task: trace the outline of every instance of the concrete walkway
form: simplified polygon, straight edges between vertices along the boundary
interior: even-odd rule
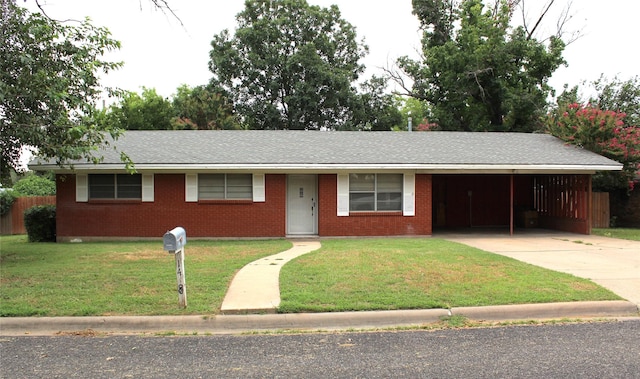
[[[241,269],[235,276],[226,294],[221,307],[221,313],[228,314],[267,313],[274,313],[280,303],[279,274],[282,266],[291,260],[299,256],[318,249],[322,246],[318,240],[292,240],[293,247],[287,251],[252,262]]]
[[[640,241],[633,241],[590,235],[585,235],[548,231],[527,231],[510,236],[506,234],[471,234],[439,233],[434,236],[513,258],[531,264],[553,270],[572,274],[576,276],[588,279],[608,289],[635,304],[640,306]]]

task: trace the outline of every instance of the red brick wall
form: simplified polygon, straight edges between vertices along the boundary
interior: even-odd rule
[[[415,216],[408,217],[402,216],[402,212],[393,212],[387,213],[379,212],[353,213],[349,216],[337,217],[337,175],[331,174],[319,175],[318,183],[319,199],[319,236],[375,236],[432,235],[432,175],[416,175],[415,191],[416,201]]]
[[[266,202],[256,203],[249,201],[230,202],[226,201],[190,203],[185,202],[184,174],[156,174],[154,178],[155,202],[95,201],[79,203],[75,202],[75,175],[57,176],[57,233],[60,241],[76,237],[152,237],[161,238],[166,231],[178,226],[184,227],[190,237],[284,237],[286,233],[286,175],[265,175]],[[318,185],[319,195],[319,236],[375,236],[398,235],[428,235],[432,234],[431,221],[431,175],[416,175],[416,216],[404,217],[401,212],[352,214],[348,217],[337,217],[337,176],[333,174],[319,175]]]
[[[178,226],[184,227],[189,237],[285,237],[286,175],[266,175],[265,184],[266,202],[254,203],[250,201],[234,202],[213,202],[185,203],[185,186],[183,174],[156,174],[154,178],[155,193],[153,202],[141,202],[111,201],[76,203],[75,198],[75,175],[57,176],[57,233],[59,239],[74,237],[161,237],[166,231]]]

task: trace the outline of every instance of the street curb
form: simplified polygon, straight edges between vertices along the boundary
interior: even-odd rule
[[[0,318],[0,336],[75,334],[83,335],[89,332],[118,334],[145,333],[165,333],[232,334],[284,330],[346,330],[418,326],[439,321],[444,317],[459,315],[478,321],[532,320],[539,319],[605,317],[634,317],[639,315],[638,305],[625,301],[605,301],[599,302],[550,303],[477,307],[463,307],[450,309],[346,312],[324,313],[224,315],[204,316],[152,316],[30,317]]]
[[[451,309],[452,315],[461,315],[474,320],[483,320],[500,321],[518,319],[537,319],[560,318],[599,317],[606,317],[629,316],[638,315],[639,309],[636,304],[626,301],[592,301],[588,302],[570,302],[514,305],[506,305],[479,307],[460,307]]]

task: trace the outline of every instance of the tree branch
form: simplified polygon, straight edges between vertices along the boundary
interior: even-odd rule
[[[41,4],[40,5],[40,0],[35,0],[36,5],[44,16],[50,20],[56,21],[60,23],[73,22],[80,22],[79,20],[71,19],[59,20],[55,20],[48,15]],[[24,0],[24,2],[27,2],[27,0]]]
[[[422,100],[426,100],[426,97],[420,95],[414,92],[410,87],[405,81],[404,75],[398,70],[392,69],[388,67],[380,67],[389,79],[396,83],[403,91],[392,91],[393,94],[398,95],[407,96]]]
[[[180,25],[184,27],[184,25],[181,19],[180,19],[169,5],[167,1],[168,0],[150,0],[154,5],[157,9],[159,9],[164,13],[166,14],[166,9],[180,24]],[[140,0],[140,7],[142,7],[141,1],[143,0]]]
[[[530,40],[538,27],[552,6],[554,4],[555,0],[550,0],[543,11],[538,18],[532,30],[530,31],[527,30],[527,40]],[[524,6],[525,1],[523,0],[522,1],[522,5],[524,10]],[[526,31],[526,27],[525,25],[525,29]]]
[[[156,8],[160,10],[165,14],[168,12],[180,23],[180,25],[184,27],[184,25],[182,21],[168,4],[167,0],[149,0]],[[36,5],[42,14],[47,18],[53,21],[54,19],[49,16],[44,9],[41,3],[41,0],[35,0]],[[79,22],[78,20],[68,19],[64,20],[55,20],[61,23],[72,21]],[[142,9],[142,0],[140,0],[140,9]],[[24,0],[25,3],[28,0]]]
[[[573,17],[570,12],[570,10],[573,4],[573,1],[569,0],[566,7],[563,10],[558,20],[556,25],[557,29],[556,37],[561,38],[564,34],[564,27]],[[583,35],[580,29],[576,30],[578,31],[571,32],[569,39],[565,42],[566,46],[573,42],[574,42],[578,39]]]
[[[565,27],[573,17],[571,13],[571,9],[573,5],[573,0],[568,0],[565,6],[560,13],[556,22],[556,31],[554,34],[555,37],[561,39],[565,42],[565,45],[569,45],[570,43],[574,42],[582,36],[582,32],[579,30],[569,33],[564,32]],[[528,25],[525,0],[514,0],[514,4],[519,4],[521,7],[522,22],[524,29],[527,34],[527,40],[534,38],[535,32],[540,28],[543,23],[544,18],[548,16],[549,11],[553,6],[556,0],[550,0],[544,5],[544,9],[538,17],[535,24],[531,30]],[[562,37],[568,34],[568,37],[565,41]],[[549,37],[539,40],[544,41],[550,38]]]
[[[483,87],[478,78],[480,74],[490,73],[494,72],[492,67],[491,67],[486,68],[464,73],[469,77],[473,77],[475,82],[478,86],[480,92],[480,96],[483,101],[487,100],[486,99],[486,93]]]

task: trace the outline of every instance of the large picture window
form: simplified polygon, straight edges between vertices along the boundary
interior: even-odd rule
[[[88,177],[89,199],[142,199],[142,179],[140,174],[90,174]]]
[[[402,211],[402,200],[403,178],[403,174],[349,174],[349,211]]]
[[[198,199],[203,200],[216,200],[214,199],[229,200],[252,199],[252,174],[198,174]]]

